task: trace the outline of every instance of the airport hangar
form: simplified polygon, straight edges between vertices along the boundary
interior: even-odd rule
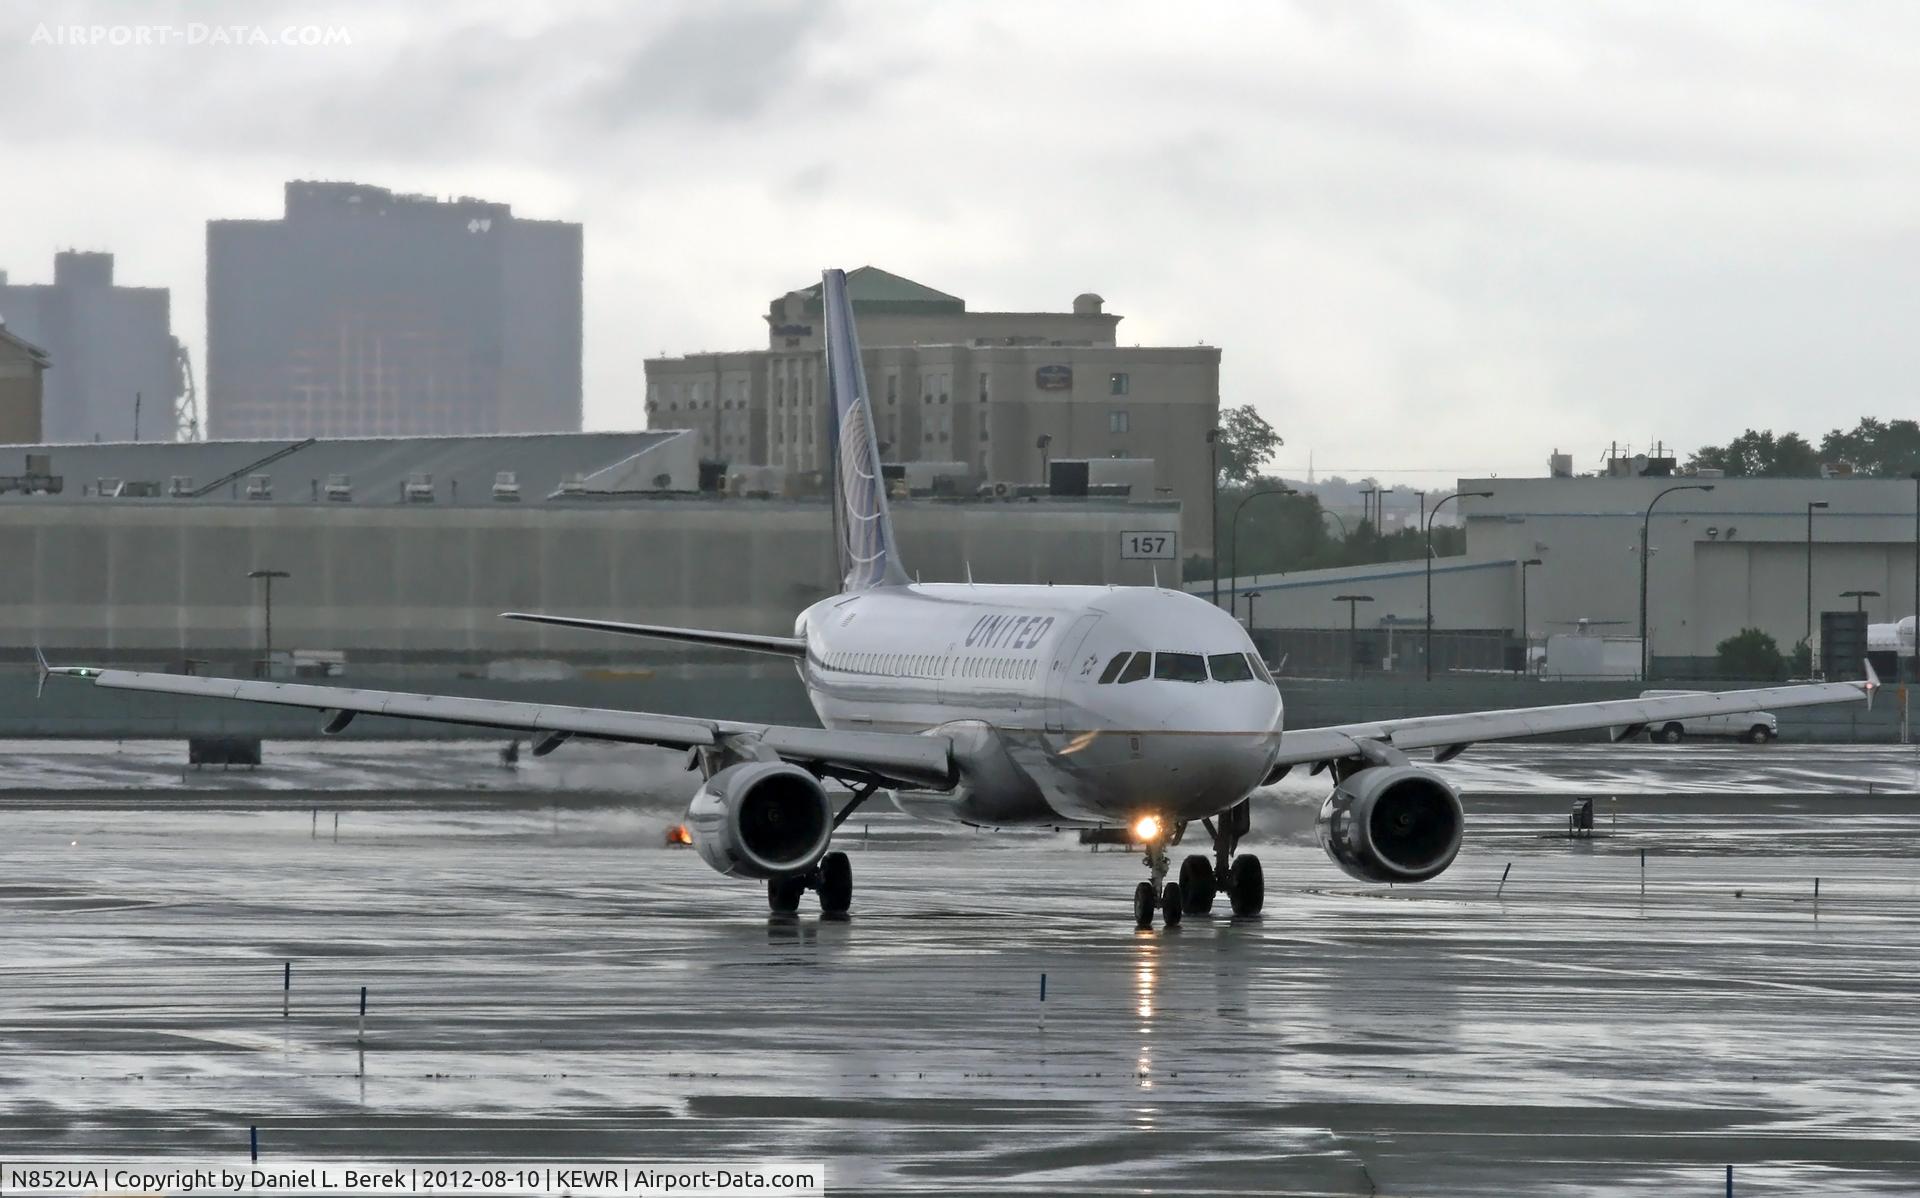
[[[280,670],[295,651],[364,666],[437,664],[462,669],[525,658],[581,663],[702,660],[701,654],[668,644],[501,621],[500,611],[530,610],[785,634],[802,607],[837,589],[828,506],[815,480],[758,476],[771,491],[744,495],[702,490],[697,437],[672,431],[497,436],[16,446],[0,464],[0,551],[12,583],[0,598],[0,644],[15,663],[29,660],[34,644],[66,658],[219,672],[256,671],[265,640],[265,586],[251,571],[286,571],[272,582],[272,640]],[[1178,503],[1113,495],[1066,499],[1017,494],[939,498],[902,480],[895,485],[897,530],[908,565],[930,581],[1081,583],[1147,583],[1178,570]],[[1160,560],[1130,557],[1122,533],[1144,533],[1165,552]]]
[[[1748,627],[1764,629],[1786,653],[1807,634],[1810,543],[1812,624],[1817,640],[1821,612],[1865,609],[1869,623],[1899,623],[1902,676],[1912,677],[1920,484],[1905,478],[1739,478],[1621,473],[1613,475],[1459,479],[1457,506],[1464,520],[1467,552],[1432,561],[1434,670],[1518,668],[1523,596],[1529,642],[1538,648],[1550,634],[1577,634],[1584,620],[1592,636],[1638,637],[1641,533],[1646,521],[1652,552],[1648,576],[1647,629],[1653,677],[1713,677],[1718,643]],[[1251,611],[1256,638],[1274,661],[1290,655],[1297,670],[1345,671],[1349,627],[1358,628],[1362,668],[1420,671],[1426,564],[1416,560],[1221,580],[1221,603],[1231,594],[1243,622]],[[1647,523],[1648,504],[1671,487],[1713,487],[1712,491],[1676,490],[1660,499]],[[1210,595],[1211,582],[1188,583],[1194,594]],[[1370,597],[1369,601],[1338,601],[1341,595]]]

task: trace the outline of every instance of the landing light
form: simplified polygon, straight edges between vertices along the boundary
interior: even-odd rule
[[[1149,843],[1159,839],[1162,831],[1162,826],[1160,818],[1151,814],[1139,818],[1133,825],[1133,831],[1137,841],[1141,843]]]

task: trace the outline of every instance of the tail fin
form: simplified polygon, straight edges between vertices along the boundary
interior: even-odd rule
[[[835,497],[839,558],[845,591],[883,586],[906,585],[909,581],[898,552],[889,514],[873,415],[843,270],[825,270],[822,289],[829,398],[829,440],[834,452]]]

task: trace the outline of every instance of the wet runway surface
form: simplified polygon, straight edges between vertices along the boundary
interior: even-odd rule
[[[1372,887],[1345,880],[1307,838],[1308,813],[1277,800],[1261,809],[1257,839],[1270,884],[1265,916],[1134,933],[1126,899],[1143,871],[1131,853],[1087,851],[1066,834],[946,832],[887,813],[849,823],[855,918],[769,920],[758,888],[716,877],[689,852],[660,847],[672,803],[557,794],[334,792],[322,804],[290,775],[277,795],[12,790],[0,808],[0,1153],[245,1153],[249,1124],[261,1127],[262,1157],[825,1158],[832,1191],[1435,1194],[1719,1193],[1730,1163],[1742,1194],[1920,1193],[1920,806],[1900,798],[1625,800],[1594,841],[1566,841],[1563,805],[1523,793],[1567,789],[1570,778],[1485,754],[1536,785],[1469,805],[1469,844],[1452,871],[1419,888]],[[1798,776],[1895,775],[1912,752],[1831,750],[1748,770],[1752,789],[1787,791]],[[371,993],[367,1043],[355,1045],[360,986]],[[282,1017],[282,966],[291,959],[294,987]]]

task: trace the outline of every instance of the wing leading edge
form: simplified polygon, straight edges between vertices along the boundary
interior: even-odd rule
[[[741,633],[632,623],[588,618],[531,613],[509,612],[501,615],[509,620],[625,635],[638,636],[805,659],[808,644],[803,638]]]
[[[731,741],[765,749],[792,763],[867,774],[893,785],[946,789],[954,784],[951,743],[945,736],[829,730],[791,726],[746,724],[649,713],[302,684],[201,677],[82,667],[49,667],[50,674],[92,679],[95,685],[111,689],[231,700],[310,709],[328,714],[326,728],[339,732],[357,714],[495,728],[535,735],[571,736],[684,749],[725,747]]]
[[[1283,732],[1276,765],[1310,764],[1356,756],[1362,741],[1384,742],[1402,750],[1430,749],[1447,758],[1476,742],[1605,729],[1617,730],[1616,740],[1647,726],[1668,721],[1774,709],[1860,701],[1870,696],[1878,681],[1871,678],[1865,682],[1839,682],[1648,698],[1639,698],[1407,718]]]

